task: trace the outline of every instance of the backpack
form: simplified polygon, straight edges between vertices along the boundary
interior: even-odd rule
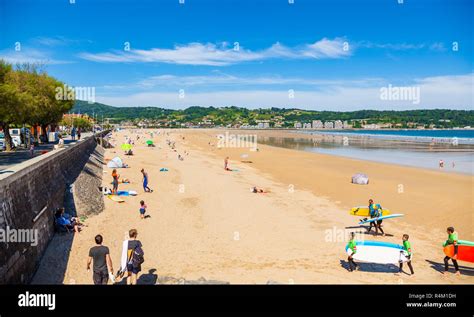
[[[144,253],[143,249],[139,246],[137,246],[132,252],[131,258],[129,263],[134,267],[132,268],[139,268],[144,261]]]

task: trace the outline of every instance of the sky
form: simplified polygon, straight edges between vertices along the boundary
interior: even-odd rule
[[[455,109],[473,109],[473,23],[474,1],[464,0],[177,0],[0,0],[0,57],[12,63],[41,63],[47,72],[72,87],[93,89],[94,95],[89,100],[116,106],[156,106],[181,110],[190,106],[240,106],[250,108],[276,107],[344,111],[364,109],[395,110],[444,108]]]

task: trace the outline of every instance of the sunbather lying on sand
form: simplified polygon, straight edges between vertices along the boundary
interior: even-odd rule
[[[269,191],[262,189],[258,189],[257,187],[253,187],[252,192],[255,193],[269,193]]]

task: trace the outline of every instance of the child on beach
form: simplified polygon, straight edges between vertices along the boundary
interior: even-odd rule
[[[140,210],[140,215],[141,219],[145,219],[145,215],[147,206],[143,200],[141,200],[140,203],[140,207],[139,212]]]
[[[377,218],[382,216],[383,215],[382,210],[382,206],[379,204],[375,204],[371,198],[369,201],[369,206],[370,214],[371,218]],[[371,222],[371,224],[368,230],[368,232],[370,232],[372,227],[372,223],[375,228],[375,235],[378,235],[378,231],[380,230],[382,234],[382,236],[385,236],[384,230],[382,228],[382,224],[383,220],[378,220]]]
[[[112,173],[113,181],[113,185],[112,194],[116,194],[118,190],[119,179],[120,175],[118,174],[116,169],[113,169]]]
[[[451,259],[455,268],[455,273],[456,275],[460,275],[460,273],[457,261],[458,247],[458,235],[456,231],[455,231],[453,227],[448,227],[447,229],[448,237],[448,241],[447,239],[443,246],[452,245],[454,245],[454,253],[453,257],[446,256],[444,259],[445,269],[446,270],[442,273],[445,274],[448,272],[449,264],[448,265],[449,259]]]
[[[355,233],[353,232],[351,232],[350,237],[350,241],[348,242],[347,249],[348,247],[351,251],[351,254],[348,256],[349,270],[351,273],[355,268],[356,270],[358,269],[358,265],[354,262],[353,257],[356,253],[356,248]]]
[[[410,270],[412,276],[414,273],[414,271],[411,262],[411,257],[412,253],[411,249],[411,245],[409,241],[409,236],[408,234],[404,234],[402,238],[403,246],[404,250],[408,253],[408,259],[407,264]],[[399,273],[402,273],[403,271],[403,262],[400,262],[399,267]]]

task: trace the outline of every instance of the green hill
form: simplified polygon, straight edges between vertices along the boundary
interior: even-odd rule
[[[312,120],[331,121],[338,120],[351,122],[357,126],[359,121],[363,120],[365,124],[376,123],[386,123],[397,124],[404,128],[409,127],[411,123],[428,126],[433,125],[439,128],[446,128],[470,126],[474,126],[474,110],[451,110],[443,109],[421,110],[391,111],[363,110],[346,112],[326,111],[317,111],[294,109],[274,108],[249,110],[245,108],[233,107],[223,107],[219,108],[194,106],[183,110],[174,110],[155,107],[115,107],[99,103],[90,103],[83,101],[77,101],[71,112],[86,114],[99,118],[109,118],[113,122],[119,122],[125,120],[136,121],[140,119],[157,120],[165,120],[180,123],[189,123],[196,124],[205,120],[211,121],[213,125],[244,124],[255,125],[258,120],[267,120],[271,122],[282,122],[284,127],[292,127],[294,122],[311,122]]]

